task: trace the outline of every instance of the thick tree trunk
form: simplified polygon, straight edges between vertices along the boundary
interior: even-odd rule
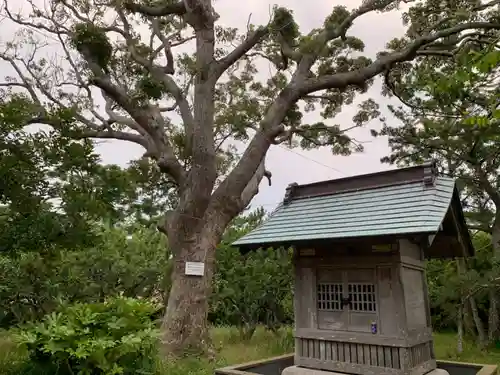
[[[185,229],[186,221],[180,220],[178,225],[171,225],[168,230],[169,246],[174,255],[173,259],[172,282],[162,326],[161,339],[161,353],[166,357],[172,356],[176,357],[188,354],[206,354],[210,346],[210,340],[207,323],[207,318],[215,264],[216,248],[221,239],[223,232],[228,220],[220,220],[204,218],[197,220],[199,225],[194,225],[192,230]],[[186,275],[185,270],[186,262],[204,262],[204,272],[203,276]]]
[[[174,260],[175,264],[172,279],[172,283],[162,327],[162,351],[165,356],[172,355],[176,356],[183,355],[190,352],[197,353],[204,351],[208,344],[207,322],[208,306],[208,298],[210,294],[214,267],[212,261],[205,261],[205,276],[188,276],[184,275],[186,261],[192,260],[191,255],[201,255],[196,258],[201,258],[206,251],[213,258],[214,249],[205,244],[206,248],[196,245],[186,250]]]

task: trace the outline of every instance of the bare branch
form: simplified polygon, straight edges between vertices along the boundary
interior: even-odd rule
[[[189,104],[183,91],[169,74],[174,74],[174,63],[170,45],[168,39],[164,37],[158,25],[153,24],[153,31],[162,42],[162,48],[164,48],[167,54],[167,67],[162,67],[157,65],[141,56],[137,51],[133,42],[134,38],[131,31],[131,27],[127,20],[125,15],[122,10],[116,9],[124,27],[123,31],[116,28],[115,31],[120,33],[125,39],[131,58],[136,62],[145,68],[151,73],[153,77],[164,83],[168,92],[173,96],[179,109],[186,130],[188,146],[189,147],[191,141],[194,125],[194,118]],[[134,117],[116,98],[101,87],[106,92],[118,103],[133,117]],[[94,65],[96,70],[93,70],[94,74],[102,74],[101,69]],[[91,55],[85,58],[88,61]],[[126,98],[126,94],[121,97]]]
[[[121,131],[111,130],[99,130],[83,129],[82,131],[73,135],[73,138],[78,139],[91,138],[110,139],[114,139],[126,141],[130,142],[135,143],[142,146],[146,149],[148,149],[148,143],[146,139],[140,135]],[[64,130],[63,126],[59,120],[53,117],[49,117],[45,115],[34,117],[27,121],[25,125],[36,124],[45,124],[51,126],[56,129],[60,130]]]
[[[477,231],[486,233],[491,234],[492,231],[490,227],[486,226],[476,225],[467,225],[468,229],[471,230],[475,230]]]
[[[56,23],[57,28],[52,28],[45,25],[41,23],[35,23],[24,20],[18,15],[16,16],[13,15],[8,6],[8,0],[4,0],[4,6],[3,8],[8,18],[19,25],[24,26],[38,30],[43,30],[49,32],[50,34],[63,35],[67,35],[70,30],[62,25]],[[46,17],[41,17],[46,19]],[[49,20],[52,21],[54,20]]]
[[[454,53],[449,51],[445,51],[427,50],[420,50],[422,51],[417,51],[416,54],[418,56],[431,56],[450,57],[450,58],[454,57]]]
[[[240,197],[239,206],[240,210],[245,209],[250,203],[254,196],[258,194],[259,188],[260,183],[265,176],[268,180],[269,186],[271,186],[271,179],[272,175],[271,172],[266,170],[265,165],[265,160],[263,159],[259,165],[256,171],[244,189]]]
[[[183,1],[171,4],[164,4],[160,6],[149,6],[135,3],[130,0],[124,2],[125,8],[130,11],[135,13],[139,13],[150,16],[157,17],[165,16],[170,15],[176,15],[181,16],[186,13],[186,7]]]
[[[148,141],[143,137],[137,134],[130,133],[121,131],[112,130],[98,131],[89,130],[85,130],[81,132],[81,136],[75,136],[75,138],[90,138],[109,139],[113,139],[126,141],[138,144],[145,148],[147,150],[149,146]]]
[[[347,31],[352,25],[355,20],[363,15],[377,10],[381,10],[394,3],[399,0],[368,0],[362,5],[357,9],[352,12],[337,28],[325,30],[323,37],[325,40],[325,42],[339,37],[344,38]]]
[[[41,108],[41,103],[38,97],[38,96],[33,88],[30,83],[29,78],[24,75],[22,71],[13,58],[10,57],[5,54],[1,53],[3,54],[0,54],[0,59],[1,59],[10,63],[10,64],[14,69],[18,75],[20,80],[23,82],[22,84],[18,83],[16,84],[18,85],[25,88],[28,92],[30,96],[34,103],[38,104]]]
[[[167,61],[167,64],[164,70],[165,74],[174,74],[175,72],[174,59],[170,43],[170,41],[165,37],[160,29],[160,25],[157,19],[151,19],[151,23],[154,35],[156,35],[161,42]]]
[[[487,30],[496,29],[500,29],[500,24],[484,22],[472,22],[459,25],[439,31],[433,34],[421,36],[411,43],[401,51],[394,52],[380,57],[375,61],[366,67],[353,71],[322,76],[305,80],[303,84],[298,85],[297,90],[299,90],[301,97],[310,93],[326,89],[339,88],[343,88],[352,85],[359,85],[363,83],[388,69],[395,63],[412,60],[417,55],[420,48],[441,38],[456,34],[469,29],[482,29]]]
[[[230,53],[226,56],[218,61],[217,64],[216,73],[219,78],[223,73],[240,59],[265,37],[270,33],[269,25],[267,26],[262,26],[248,35],[243,42]]]

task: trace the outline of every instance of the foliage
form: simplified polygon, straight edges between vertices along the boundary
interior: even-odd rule
[[[19,343],[26,346],[29,357],[28,367],[32,374],[74,375],[97,374],[109,375],[118,374],[154,373],[154,357],[157,333],[153,319],[158,307],[148,302],[127,298],[119,297],[110,299],[102,303],[87,304],[79,303],[64,307],[46,316],[42,322],[29,325],[18,332],[16,338]]]
[[[0,326],[6,327],[19,323],[36,320],[57,308],[61,300],[69,303],[102,301],[106,298],[118,295],[162,301],[164,292],[169,290],[172,263],[168,260],[170,253],[164,237],[153,228],[149,229],[137,225],[126,230],[107,226],[95,230],[102,240],[98,246],[86,248],[54,249],[49,253],[39,252],[22,253],[15,257],[9,256],[0,256]],[[236,249],[229,246],[232,241],[249,231],[261,222],[265,214],[264,210],[257,210],[233,220],[217,253],[217,265],[209,318],[213,324],[222,325],[234,324],[250,331],[258,324],[264,324],[268,329],[275,330],[293,319],[291,290],[292,270],[289,252],[269,250],[243,255]]]
[[[83,23],[75,24],[71,41],[75,49],[84,55],[89,56],[89,58],[94,59],[101,68],[108,71],[108,65],[111,59],[113,53],[112,48],[113,48],[106,35],[103,29],[91,23]]]
[[[127,231],[117,228],[102,228],[103,241],[99,246],[87,248],[53,249],[52,253],[46,254],[37,252],[23,253],[16,257],[0,256],[0,326],[7,327],[14,324],[37,320],[57,307],[62,300],[69,303],[84,302],[98,302],[117,295],[162,300],[164,290],[168,288],[168,264],[165,260],[168,255],[168,249],[162,236],[153,230],[137,228],[130,239]]]
[[[217,259],[216,272],[213,284],[214,291],[210,303],[209,320],[215,325],[231,325],[240,328],[240,335],[247,340],[251,338],[257,326],[261,324],[270,330],[276,332],[280,327],[293,321],[292,280],[293,276],[290,252],[282,249],[270,249],[241,254],[238,249],[230,246],[232,242],[261,224],[265,217],[265,210],[258,209],[248,214],[237,217],[231,224],[225,234],[224,239],[217,252]]]
[[[500,310],[497,284],[493,281],[499,276],[498,260],[500,256],[500,115],[498,108],[500,96],[498,89],[500,54],[498,46],[499,31],[489,31],[494,41],[489,41],[472,33],[465,33],[456,37],[449,47],[453,52],[448,58],[417,59],[412,69],[388,72],[385,77],[385,92],[398,98],[403,105],[388,107],[401,124],[385,124],[379,134],[388,136],[392,153],[381,161],[409,165],[432,159],[436,161],[441,173],[456,178],[470,229],[491,234],[493,252],[488,255],[493,259],[487,261],[487,270],[475,269],[476,264],[463,264],[463,270],[448,263],[446,280],[453,288],[445,287],[437,293],[441,300],[438,304],[446,310],[453,311],[457,305],[464,303],[471,310],[481,344],[485,341],[481,321],[485,318],[479,315],[489,306],[488,329],[488,338],[490,342],[500,337],[498,314]],[[464,286],[468,284],[482,287],[474,291]],[[488,15],[494,18],[499,16],[497,9]],[[490,286],[489,295],[485,296],[485,284]],[[437,51],[428,49],[427,54],[435,56]],[[469,38],[472,43],[464,43]]]
[[[493,266],[491,261],[493,253],[490,236],[483,233],[479,233],[473,237],[473,244],[476,252],[474,258],[467,259],[467,270],[460,270],[458,264],[459,260],[445,260],[435,259],[427,261],[426,268],[427,281],[434,330],[456,330],[457,314],[457,306],[461,303],[464,296],[473,296],[477,302],[479,310],[480,317],[487,326],[488,304],[488,298],[485,288],[493,282],[494,276]]]
[[[227,246],[221,246],[218,250],[217,257],[217,271],[214,281],[214,292],[211,302],[211,309],[209,317],[215,324],[236,326],[240,328],[242,337],[250,339],[259,324],[263,324],[266,328],[275,331],[284,324],[290,324],[293,320],[292,283],[293,276],[290,251],[269,249],[270,250],[261,250],[243,255],[237,249]]]
[[[95,203],[87,199],[85,205],[81,204],[83,192],[82,186],[75,184],[75,174],[95,173],[93,177],[95,181],[99,180],[99,171],[107,169],[98,165],[98,159],[91,142],[74,140],[59,136],[53,131],[33,133],[24,128],[29,107],[22,96],[15,96],[6,101],[0,100],[0,227],[0,252],[30,251],[34,249],[49,248],[53,245],[68,246],[79,244],[86,246],[91,245],[96,239],[88,218],[94,218],[102,212],[96,212]],[[106,195],[101,195],[97,201],[102,205],[107,205]],[[54,199],[60,199],[59,210],[55,209]],[[96,193],[100,190],[95,185]]]
[[[0,214],[0,252],[13,254],[29,251],[49,251],[54,246],[68,249],[80,246],[85,248],[95,246],[102,240],[96,228],[103,222],[151,225],[166,209],[175,206],[176,195],[173,184],[159,171],[157,166],[146,159],[134,161],[126,169],[113,165],[102,165],[91,141],[71,139],[53,130],[34,131],[25,127],[27,103],[25,98],[19,96],[0,102]]]
[[[384,126],[380,134],[389,136],[389,142],[393,153],[382,161],[407,165],[431,158],[436,160],[442,172],[460,180],[466,211],[472,227],[491,233],[496,211],[500,208],[499,182],[500,160],[500,112],[498,106],[500,96],[496,82],[499,73],[500,51],[493,45],[487,45],[478,50],[466,50],[454,60],[436,66],[437,62],[421,61],[412,73],[396,78],[386,77],[386,88],[404,102],[405,107],[389,107],[394,115],[402,122],[402,126]]]
[[[127,199],[122,206],[122,213],[121,220],[132,226],[138,224],[148,227],[157,225],[159,218],[167,211],[174,208],[177,205],[178,199],[177,189],[173,180],[160,171],[157,165],[149,159],[144,158],[131,162],[125,172],[124,179],[128,192]]]

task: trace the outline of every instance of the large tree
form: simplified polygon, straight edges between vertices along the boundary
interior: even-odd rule
[[[382,161],[407,165],[417,163],[429,158],[437,161],[442,173],[457,178],[461,184],[463,201],[470,229],[485,232],[491,235],[494,250],[492,262],[494,269],[490,278],[497,278],[500,261],[500,88],[500,46],[498,42],[500,36],[498,32],[491,32],[494,41],[472,32],[460,37],[464,41],[467,37],[471,42],[456,55],[451,55],[446,59],[419,61],[412,71],[393,76],[387,73],[385,81],[387,93],[396,96],[403,102],[402,106],[389,108],[402,124],[386,124],[380,134],[388,135],[392,153]],[[498,339],[500,300],[495,286],[490,291],[490,307],[488,337],[490,341]],[[486,342],[474,299],[469,300],[482,345]]]
[[[376,76],[414,59],[437,55],[444,45],[470,29],[488,39],[490,30],[500,29],[498,14],[484,13],[500,1],[487,4],[455,1],[437,2],[431,0],[418,2],[405,16],[408,32],[373,59],[363,55],[364,42],[347,34],[354,21],[370,12],[384,12],[398,9],[401,0],[366,0],[353,11],[336,5],[320,27],[302,35],[290,9],[275,7],[269,24],[258,26],[249,25],[244,33],[219,26],[212,0],[154,1],[114,0],[53,0],[41,8],[32,0],[31,14],[17,14],[6,1],[2,12],[20,28],[17,39],[7,44],[0,57],[13,67],[15,77],[7,77],[3,86],[12,93],[21,89],[32,116],[26,123],[44,123],[75,138],[102,138],[124,140],[141,145],[157,166],[176,185],[178,197],[176,208],[167,212],[158,229],[167,234],[174,259],[173,280],[163,324],[162,344],[166,352],[174,353],[205,344],[207,311],[215,258],[215,250],[228,223],[246,207],[257,193],[261,179],[271,176],[264,166],[266,153],[272,145],[299,139],[303,147],[330,146],[334,152],[348,152],[353,143],[340,127],[330,121],[360,92],[366,92]],[[353,123],[358,127],[379,114],[375,101],[369,100],[362,103]],[[305,125],[300,110],[302,104],[309,111],[320,105],[323,121]],[[184,274],[185,261],[205,262],[204,277],[189,277]],[[266,59],[274,66],[267,80],[256,80],[256,61]],[[50,41],[58,41],[61,58],[53,62],[42,49]],[[246,141],[246,150],[237,161],[229,142],[231,138]],[[192,45],[192,54],[175,52],[175,47]],[[454,52],[456,45],[444,46],[447,54]]]

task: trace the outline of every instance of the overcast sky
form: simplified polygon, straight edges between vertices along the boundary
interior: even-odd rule
[[[379,162],[380,158],[388,154],[387,140],[383,138],[372,139],[369,128],[380,126],[376,121],[366,127],[348,133],[359,140],[364,141],[365,152],[345,157],[332,155],[328,149],[309,151],[298,149],[289,150],[279,146],[273,146],[267,156],[266,165],[273,175],[271,188],[264,180],[259,194],[252,203],[253,207],[262,205],[268,210],[272,210],[283,198],[286,186],[291,182],[304,183],[379,171],[390,167]],[[332,1],[322,0],[257,0],[240,2],[233,0],[215,0],[215,8],[220,15],[219,24],[245,29],[250,15],[253,24],[264,24],[268,22],[273,4],[289,7],[294,10],[296,20],[303,32],[320,26],[334,5],[344,5],[351,8],[359,4],[359,0],[336,0]],[[382,14],[369,14],[359,19],[350,30],[349,34],[360,38],[366,43],[366,53],[373,58],[378,51],[384,49],[385,43],[395,37],[402,36],[403,28],[399,11]],[[124,166],[131,160],[140,157],[144,150],[134,144],[117,141],[107,141],[98,146],[103,162],[118,164]],[[330,121],[347,127],[352,124],[352,116],[357,112],[354,104],[351,108],[347,107],[336,119]],[[380,95],[380,87],[377,83],[366,95],[378,101],[382,106],[384,114],[386,101]],[[3,41],[11,32],[12,24],[1,23],[0,28]],[[318,121],[314,114],[306,118]],[[22,3],[27,0],[16,0]],[[267,70],[261,74],[266,75]]]

